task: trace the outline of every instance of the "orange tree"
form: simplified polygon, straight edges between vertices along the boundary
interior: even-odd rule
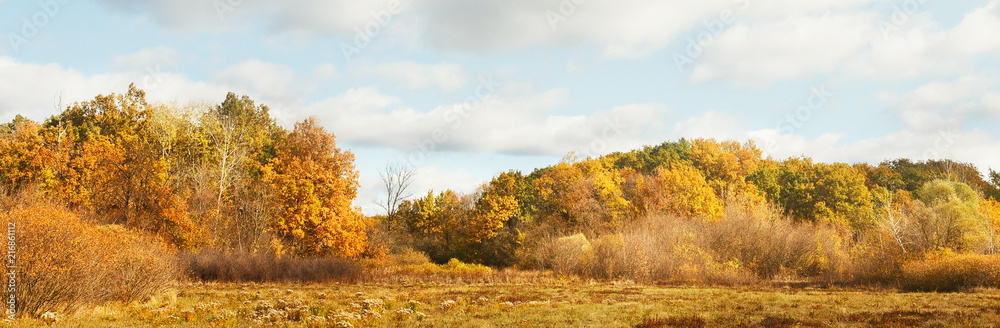
[[[273,227],[280,239],[280,246],[295,254],[303,256],[335,256],[352,257],[361,253],[366,245],[364,218],[359,209],[351,204],[356,195],[358,186],[358,174],[353,163],[354,155],[348,151],[343,151],[336,146],[334,135],[317,125],[314,117],[295,124],[294,130],[278,143],[275,157],[264,170],[265,177],[270,182],[279,205]]]

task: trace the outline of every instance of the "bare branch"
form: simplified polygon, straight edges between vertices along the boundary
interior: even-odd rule
[[[388,163],[383,172],[380,172],[380,177],[385,188],[387,197],[384,202],[379,204],[386,212],[387,219],[391,222],[398,207],[402,201],[413,195],[408,191],[417,171],[408,163],[398,162]]]

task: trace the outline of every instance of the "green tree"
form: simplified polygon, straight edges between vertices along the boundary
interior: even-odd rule
[[[462,222],[471,215],[473,203],[470,196],[459,194],[451,190],[446,190],[436,195],[430,190],[426,196],[413,200],[403,201],[397,214],[414,236],[414,247],[428,254],[435,262],[444,263],[453,258],[468,260],[468,255],[465,248],[468,243],[466,230]]]
[[[756,172],[750,176],[750,180],[764,193],[769,200],[780,205],[794,218],[803,221],[831,223],[859,231],[873,227],[874,223],[874,198],[866,185],[867,179],[863,172],[857,168],[841,163],[814,163],[809,158],[791,158],[777,164],[766,164]]]
[[[950,248],[962,251],[982,251],[987,248],[988,236],[991,229],[990,218],[979,210],[980,200],[974,189],[963,183],[938,179],[925,183],[916,193],[916,197],[931,211],[919,221],[919,232],[926,249]]]
[[[996,201],[1000,201],[1000,172],[995,171],[991,169],[989,171],[990,186],[985,193],[986,197],[990,198]]]

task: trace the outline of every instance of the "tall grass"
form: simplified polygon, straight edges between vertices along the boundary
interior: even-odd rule
[[[253,253],[212,249],[205,249],[194,253],[188,252],[180,254],[180,261],[185,273],[193,279],[204,281],[231,282],[328,282],[332,281],[349,282],[357,281],[361,276],[362,269],[356,262],[346,259],[325,257],[321,258],[303,258],[288,256],[280,256],[265,252]]]
[[[551,238],[536,243],[525,258],[525,266],[605,280],[628,279],[653,282],[733,285],[738,284],[751,284],[772,279],[778,276],[823,278],[831,280],[843,273],[850,259],[837,231],[821,225],[795,222],[775,208],[738,199],[728,200],[724,217],[718,221],[662,216],[652,216],[632,223],[617,233],[590,237],[580,234]]]
[[[902,269],[902,289],[910,291],[925,291],[948,292],[962,291],[978,287],[1000,288],[1000,255],[964,254],[956,254],[946,251],[929,254],[925,259],[910,262],[905,264]]]

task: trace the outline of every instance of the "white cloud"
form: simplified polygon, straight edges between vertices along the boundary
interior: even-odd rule
[[[705,43],[704,55],[697,59],[691,78],[695,82],[722,80],[745,86],[764,87],[776,82],[795,79],[813,74],[834,71],[844,59],[857,53],[865,44],[869,37],[874,16],[865,14],[828,14],[820,16],[797,16],[778,21],[749,24],[739,24],[727,30],[711,43]]]
[[[379,65],[372,69],[372,73],[392,84],[398,87],[408,89],[422,89],[430,87],[436,88],[444,92],[454,91],[465,84],[467,79],[467,74],[459,65],[449,64],[424,65],[412,62],[392,62]]]
[[[724,11],[736,12],[747,17],[785,17],[855,7],[872,0],[822,1],[765,0],[759,1],[708,0],[704,1],[672,0],[653,1],[647,0],[487,0],[475,1],[453,0],[423,0],[330,1],[308,0],[277,2],[259,2],[243,1],[233,6],[217,6],[228,1],[170,0],[154,0],[136,4],[130,1],[104,0],[114,7],[125,11],[142,13],[159,24],[173,28],[225,27],[261,23],[272,31],[299,35],[338,36],[352,39],[367,26],[378,26],[385,35],[406,38],[417,38],[437,49],[470,53],[490,53],[542,46],[582,46],[598,44],[603,58],[630,58],[647,56],[667,45],[681,33],[693,28],[701,28],[704,21],[718,18]],[[391,3],[399,3],[399,14],[386,15]],[[412,45],[414,40],[399,40]]]
[[[641,144],[641,136],[655,126],[665,107],[655,104],[638,104],[621,106],[587,115],[557,115],[549,113],[552,108],[565,104],[569,92],[564,89],[555,89],[533,94],[509,93],[503,88],[481,102],[452,104],[437,107],[427,111],[420,111],[407,107],[397,98],[385,95],[373,88],[356,88],[338,96],[306,106],[305,114],[318,116],[343,140],[363,145],[391,147],[419,152],[433,152],[445,150],[480,151],[521,154],[540,154],[561,155],[571,151],[598,153],[627,149]]]
[[[996,31],[1000,31],[1000,2],[996,1],[992,1],[970,13],[966,14],[961,22],[952,29],[947,32],[945,47],[953,50],[956,54],[969,55],[976,55],[993,52],[1000,50],[1000,38],[996,38]]]
[[[190,81],[179,75],[167,72],[128,72],[108,74],[86,75],[74,70],[55,64],[42,65],[22,63],[8,57],[0,57],[0,76],[15,76],[20,78],[14,79],[0,79],[0,121],[8,121],[16,114],[21,114],[35,120],[41,120],[62,110],[59,105],[66,106],[75,102],[88,100],[100,94],[118,93],[124,92],[129,84],[134,83],[140,88],[147,91],[147,98],[152,101],[173,102],[185,103],[189,102],[221,99],[225,94],[225,89],[213,84]]]
[[[842,10],[854,8],[871,2],[886,1],[884,0],[817,0],[811,1],[789,0],[744,0],[750,4],[745,10],[747,14],[753,17],[764,18],[785,17],[804,14],[829,12],[835,10]]]
[[[870,51],[865,52],[850,60],[844,65],[847,70],[856,76],[874,79],[899,79],[930,75],[973,74],[981,63],[981,59],[989,60],[1000,51],[1000,40],[993,35],[993,31],[1000,30],[1000,6],[995,0],[965,15],[957,25],[950,29],[942,29],[928,13],[908,15],[904,25],[895,24],[890,17],[884,17],[877,22],[878,33],[872,35],[870,42]]]
[[[356,28],[363,28],[369,23],[386,17],[372,14],[386,12],[389,8],[388,3],[399,3],[398,8],[403,9],[414,0],[350,0],[330,1],[324,0],[266,1],[237,1],[223,0],[215,1],[193,0],[157,0],[143,1],[103,0],[112,7],[121,11],[142,15],[160,25],[173,29],[225,29],[263,24],[266,29],[278,32],[314,36],[353,36]],[[395,15],[390,15],[388,19],[393,19]]]
[[[328,63],[321,63],[312,73],[313,77],[318,80],[324,80],[333,79],[339,77],[340,73],[336,66],[332,64]]]
[[[843,135],[826,134],[814,139],[808,139],[798,135],[781,135],[775,130],[762,130],[747,132],[751,136],[756,137],[765,143],[769,140],[776,140],[775,150],[765,154],[779,159],[791,156],[806,155],[817,161],[854,163],[861,162],[875,163],[900,158],[906,158],[914,160],[948,159],[975,164],[982,172],[991,167],[1000,167],[1000,163],[995,155],[1000,152],[1000,140],[987,131],[977,130],[962,130],[952,127],[947,127],[926,132],[917,132],[910,130],[903,130],[883,136],[850,143],[841,142]]]
[[[993,1],[965,15],[957,25],[950,29],[942,29],[928,12],[907,13],[904,22],[893,21],[893,12],[878,17],[874,12],[860,11],[836,11],[818,15],[802,15],[789,17],[779,21],[769,20],[747,20],[727,29],[709,42],[703,42],[704,54],[694,58],[695,64],[691,77],[692,81],[701,82],[721,80],[742,86],[765,87],[777,82],[809,77],[818,74],[843,71],[852,76],[870,79],[899,79],[923,76],[944,76],[958,74],[973,74],[985,59],[1000,53],[1000,39],[993,37],[993,31],[1000,30],[1000,2]],[[746,11],[749,16],[767,17],[781,11],[772,6],[778,2],[769,2],[759,7],[757,2]],[[801,7],[786,9],[792,12],[810,12],[808,4]],[[832,6],[822,5],[816,8],[829,8]],[[845,5],[850,7],[859,3]]]
[[[256,93],[270,99],[289,99],[293,97],[293,83],[296,77],[294,70],[287,66],[255,60],[248,60],[214,73],[213,78],[216,82]]]
[[[601,44],[603,56],[607,58],[622,58],[646,56],[661,48],[684,30],[731,5],[729,1],[717,0],[692,2],[688,1],[642,1],[638,0],[612,1],[591,0],[577,4],[573,1],[548,0],[544,1],[528,0],[511,1],[493,0],[472,2],[457,0],[429,1],[420,11],[431,23],[426,26],[427,41],[438,48],[468,52],[485,53],[543,45],[577,46],[592,43]]]
[[[901,96],[895,98],[893,108],[899,113],[902,120],[911,129],[918,131],[929,131],[962,124],[963,121],[989,110],[992,99],[989,92],[996,83],[995,79],[972,75],[946,82],[929,82]]]
[[[412,190],[416,191],[413,197],[421,197],[425,195],[421,191],[433,190],[437,192],[443,191],[449,189],[460,192],[473,192],[483,181],[475,178],[467,169],[461,168],[451,171],[447,171],[436,166],[417,167],[412,186]]]
[[[141,71],[163,69],[171,69],[177,66],[180,62],[180,55],[174,49],[167,47],[161,46],[159,47],[143,49],[133,53],[125,55],[117,55],[112,58],[112,66],[119,70],[127,71],[136,70]]]
[[[977,112],[994,118],[1000,118],[1000,93],[991,93],[983,96],[981,106]]]
[[[722,139],[733,139],[743,137],[736,134],[739,128],[739,122],[734,118],[715,111],[710,111],[700,116],[690,118],[676,124],[673,135],[678,138],[693,138],[708,137]]]

